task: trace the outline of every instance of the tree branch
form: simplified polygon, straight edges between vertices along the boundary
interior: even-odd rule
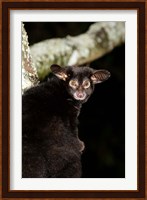
[[[76,36],[77,37],[68,36],[62,39],[61,38],[53,39],[49,39],[38,43],[31,46],[31,53],[33,61],[37,69],[37,72],[40,80],[44,78],[50,71],[50,66],[54,63],[58,64],[62,66],[73,65],[81,65],[92,61],[100,57],[114,49],[116,46],[120,45],[125,42],[125,22],[98,22],[91,25],[86,33]]]

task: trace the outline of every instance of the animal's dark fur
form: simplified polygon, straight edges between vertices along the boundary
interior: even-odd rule
[[[78,131],[77,126],[78,124],[77,117],[80,111],[81,106],[84,101],[78,101],[74,99],[70,96],[66,85],[68,81],[64,81],[52,75],[47,82],[39,85],[26,91],[22,99],[22,167],[22,178],[39,178],[60,177],[64,178],[69,177],[71,178],[76,177],[81,177],[81,154],[84,147],[83,142],[79,140],[78,135]],[[92,69],[85,67],[87,68],[82,69],[72,72],[76,77],[76,72],[81,76],[88,76],[88,77],[92,75]],[[91,94],[93,90],[93,85],[91,85]]]

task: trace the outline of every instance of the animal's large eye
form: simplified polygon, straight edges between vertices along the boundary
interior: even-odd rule
[[[82,86],[86,89],[90,87],[90,81],[86,80],[85,80],[82,85],[84,85]]]
[[[69,84],[72,88],[77,88],[78,86],[78,81],[76,80],[71,80],[70,79]]]

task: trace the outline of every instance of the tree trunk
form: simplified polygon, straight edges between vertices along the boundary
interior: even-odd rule
[[[30,55],[30,50],[28,41],[28,37],[26,32],[24,28],[24,24],[22,24],[22,93],[29,88],[35,85],[39,82],[38,79],[37,70],[32,60],[31,53]]]

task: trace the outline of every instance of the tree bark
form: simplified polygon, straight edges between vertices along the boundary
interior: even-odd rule
[[[30,50],[28,41],[28,37],[24,27],[24,24],[22,24],[22,93],[24,93],[24,91],[31,87],[35,85],[39,82],[38,79],[37,70],[32,60],[31,53],[30,55]]]
[[[50,68],[51,64],[58,64],[62,66],[73,65],[82,65],[90,62],[100,57],[114,49],[116,46],[120,45],[125,42],[125,22],[98,22],[91,25],[86,33],[73,37],[69,35],[64,38],[50,39],[34,44],[31,48],[31,53],[33,61],[37,70],[38,75],[40,80],[43,80],[46,75],[50,72]]]

